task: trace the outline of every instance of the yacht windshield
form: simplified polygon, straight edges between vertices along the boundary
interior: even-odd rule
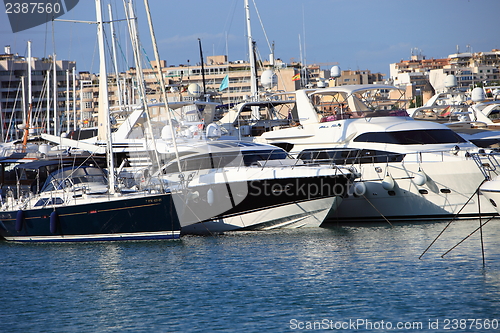
[[[71,186],[82,183],[96,183],[104,185],[108,184],[104,173],[101,169],[93,167],[80,167],[76,168],[69,167],[71,168],[64,168],[54,172],[49,175],[41,191],[49,191],[62,189],[66,187]]]
[[[227,167],[250,166],[258,161],[262,161],[282,159],[286,159],[290,157],[283,149],[274,149],[272,150],[250,150],[201,154],[194,156],[188,156],[181,160],[181,165],[182,171],[188,171],[206,169],[213,169]],[[177,163],[175,161],[163,169],[164,174],[176,173],[179,172]]]
[[[450,144],[465,143],[466,141],[452,130],[444,129],[435,129],[433,130],[411,130],[405,131],[383,132],[374,132],[364,133],[360,135],[353,140],[355,142],[370,142],[405,145],[428,144]]]

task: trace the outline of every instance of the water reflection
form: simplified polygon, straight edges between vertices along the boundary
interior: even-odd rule
[[[444,258],[440,256],[477,227],[477,222],[457,221],[452,224],[422,259],[417,259],[447,223],[406,224],[320,228],[258,232],[231,233],[214,237],[186,237],[178,242],[132,242],[48,245],[23,245],[0,242],[0,252],[2,288],[0,311],[11,332],[25,332],[37,327],[41,331],[190,331],[195,327],[207,330],[238,331],[285,331],[290,318],[313,320],[319,318],[338,320],[365,318],[375,320],[422,320],[449,317],[464,317],[491,318],[500,313],[500,232],[497,221],[493,221],[483,229],[487,268],[482,267],[480,240],[475,234]]]

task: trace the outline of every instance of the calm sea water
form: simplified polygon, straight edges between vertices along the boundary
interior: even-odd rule
[[[418,258],[446,224],[441,222],[413,225],[315,228],[298,230],[236,233],[213,237],[188,236],[178,241],[132,242],[30,245],[0,242],[0,331],[9,332],[239,332],[284,332],[339,329],[346,331],[500,332],[500,279],[500,221],[492,221],[483,228],[486,265],[483,269],[479,234],[473,236],[442,259],[441,255],[466,236],[478,225],[478,221],[462,221],[453,223],[423,258]],[[396,329],[399,322],[409,329]],[[479,320],[489,328],[478,327]]]

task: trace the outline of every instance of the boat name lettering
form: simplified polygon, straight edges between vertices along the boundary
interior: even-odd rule
[[[149,203],[155,203],[160,202],[163,200],[160,198],[157,198],[153,199],[146,199],[146,202]]]

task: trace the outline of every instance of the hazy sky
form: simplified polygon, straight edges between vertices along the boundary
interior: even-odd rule
[[[335,61],[343,69],[368,69],[374,72],[389,73],[389,64],[410,58],[411,50],[415,48],[428,58],[443,58],[457,51],[466,52],[490,51],[494,48],[500,49],[500,0],[282,0],[250,0],[252,30],[261,58],[268,59],[270,51],[262,26],[270,43],[275,43],[275,56],[285,61],[300,60],[302,55],[307,63],[325,63],[324,68],[329,68]],[[202,41],[204,56],[228,54],[230,61],[247,59],[247,47],[243,0],[186,0],[182,1],[149,0],[161,59],[167,60],[168,65],[191,64],[199,63],[198,37]],[[50,23],[13,34],[6,14],[4,10],[0,15],[0,46],[11,45],[13,53],[26,54],[26,41],[31,40],[33,45],[33,56],[42,57],[55,52],[58,59],[77,60],[77,70],[98,72],[95,25],[60,22]],[[139,23],[141,41],[149,59],[154,60],[143,0],[135,0]],[[78,5],[60,19],[95,20],[95,5],[93,0],[80,0]],[[123,71],[131,59],[130,47],[127,42],[126,24],[122,22],[115,26],[121,41],[120,66]],[[114,18],[124,18],[122,0],[110,0],[115,12]],[[254,2],[260,15],[255,12]]]

